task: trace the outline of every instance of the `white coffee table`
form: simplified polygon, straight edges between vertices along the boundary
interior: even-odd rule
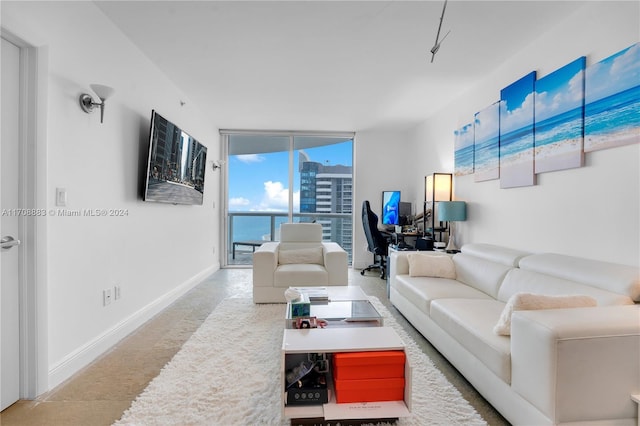
[[[328,287],[328,292],[329,300],[325,302],[311,302],[310,309],[310,317],[314,317],[318,319],[327,320],[327,328],[340,327],[357,327],[382,326],[384,319],[377,311],[361,288],[357,286],[336,286],[334,287]],[[296,328],[296,321],[291,315],[291,304],[287,302],[287,307],[285,317],[285,328]]]
[[[358,352],[400,350],[405,351],[405,344],[393,328],[381,326],[373,327],[329,327],[325,328],[307,329],[284,329],[281,357],[281,382],[284,387],[286,371],[299,363],[300,358],[308,354],[330,354],[344,352]],[[404,400],[360,403],[336,403],[334,392],[330,392],[329,402],[325,404],[309,405],[286,405],[286,390],[282,390],[282,408],[283,416],[293,419],[312,418],[323,418],[327,420],[353,419],[356,412],[359,419],[387,419],[411,416],[411,366],[407,355],[405,365]],[[358,286],[330,287],[329,298],[333,300],[368,300],[367,296]],[[332,380],[328,379],[329,388],[332,389]]]

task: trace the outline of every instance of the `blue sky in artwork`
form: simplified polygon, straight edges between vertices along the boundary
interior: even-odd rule
[[[584,69],[586,62],[586,57],[581,57],[537,81],[535,87],[536,91],[535,104],[535,118],[538,123],[550,117],[555,116],[574,109],[581,106],[584,98]]]
[[[525,127],[532,124],[534,107],[534,93],[533,88],[537,73],[533,71],[512,84],[501,90],[501,116],[502,120],[500,124],[502,134]]]
[[[640,85],[640,43],[637,43],[603,60],[588,67],[586,73],[586,104]]]
[[[481,142],[499,136],[499,103],[497,102],[482,110],[475,114],[475,138],[477,142]]]
[[[474,141],[474,135],[472,122],[463,126],[454,132],[455,138],[455,149],[458,150],[473,145]]]

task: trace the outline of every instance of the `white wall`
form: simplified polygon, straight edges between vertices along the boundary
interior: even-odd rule
[[[2,2],[2,27],[33,45],[47,47],[49,56],[47,144],[47,205],[42,208],[72,211],[87,209],[123,209],[126,217],[47,217],[48,273],[42,280],[48,287],[48,343],[49,387],[57,385],[219,266],[217,249],[220,217],[212,204],[218,201],[220,172],[207,168],[203,206],[182,206],[143,202],[140,195],[145,172],[151,110],[155,109],[208,147],[208,160],[219,159],[219,138],[216,127],[144,56],[110,23],[92,2]],[[115,87],[115,95],[106,103],[104,124],[100,124],[99,111],[87,115],[78,106],[78,95],[88,91],[91,82]],[[122,298],[103,308],[102,290],[121,286]],[[55,188],[65,188],[68,194],[68,207],[55,207]]]
[[[368,200],[373,211],[380,217],[383,190],[400,190],[403,201],[412,202],[414,209],[422,210],[422,198],[417,205],[414,195],[416,191],[416,183],[411,180],[409,171],[415,170],[419,163],[414,156],[405,154],[405,150],[398,148],[407,144],[409,138],[405,132],[388,130],[357,132],[355,139],[354,148],[354,198],[353,202],[354,220],[354,238],[352,258],[352,264],[355,269],[361,269],[372,263],[373,255],[367,251],[367,243],[363,228],[361,216],[362,204],[364,200]]]
[[[468,202],[468,221],[457,227],[458,243],[485,242],[533,251],[549,251],[633,265],[640,265],[640,144],[585,154],[585,167],[538,175],[537,186],[499,190],[499,181],[475,183],[472,175],[457,177],[454,183],[454,198]],[[638,2],[589,2],[560,25],[543,32],[538,40],[522,49],[519,54],[500,66],[490,75],[479,77],[476,87],[410,132],[414,150],[425,162],[412,173],[414,180],[430,172],[453,172],[453,130],[473,120],[473,114],[498,100],[500,90],[535,69],[539,79],[583,55],[587,57],[587,67],[637,42],[639,38],[640,14]]]

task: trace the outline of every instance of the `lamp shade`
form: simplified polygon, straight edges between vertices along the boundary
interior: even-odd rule
[[[97,84],[90,84],[90,87],[98,96],[103,101],[109,98],[115,91],[116,90],[108,86]]]
[[[452,194],[452,174],[448,173],[434,173],[425,177],[425,201],[430,202],[450,201]]]
[[[447,201],[438,203],[438,216],[439,220],[444,221],[466,221],[466,202],[462,201]]]

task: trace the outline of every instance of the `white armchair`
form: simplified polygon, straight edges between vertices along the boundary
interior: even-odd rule
[[[266,242],[254,252],[253,259],[253,303],[285,303],[284,292],[289,286],[348,286],[348,257],[346,251],[335,242],[326,242],[322,240],[322,225],[314,223],[287,223],[280,226],[280,242]]]

